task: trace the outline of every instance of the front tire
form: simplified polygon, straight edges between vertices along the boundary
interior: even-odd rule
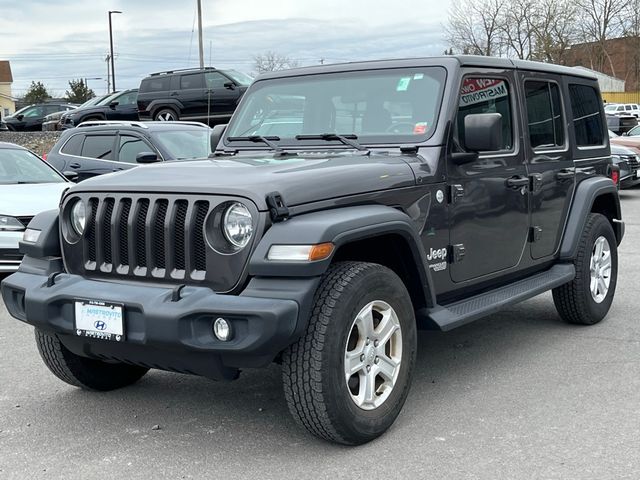
[[[74,354],[64,346],[57,336],[35,329],[35,338],[40,355],[45,364],[56,377],[69,384],[86,390],[107,391],[124,387],[134,383],[147,373],[148,368],[120,363],[108,363]]]
[[[617,280],[618,261],[617,250],[617,241],[611,225],[607,218],[602,214],[590,213],[580,240],[575,261],[576,275],[572,281],[557,288],[553,289],[553,297],[556,308],[562,319],[571,324],[593,325],[601,321],[607,314],[613,301]]]
[[[350,445],[362,444],[374,439],[386,431],[396,419],[407,397],[416,356],[416,325],[413,306],[405,285],[393,271],[381,265],[361,262],[339,262],[330,267],[317,290],[309,324],[303,336],[283,353],[283,379],[285,395],[290,411],[296,420],[311,433],[329,441]]]
[[[154,116],[154,121],[179,121],[179,115],[173,109],[169,108],[164,108],[157,111]]]

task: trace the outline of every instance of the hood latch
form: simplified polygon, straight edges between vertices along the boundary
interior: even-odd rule
[[[274,223],[286,220],[289,216],[289,210],[284,201],[281,194],[278,192],[272,192],[266,195],[266,202],[269,209],[271,219]]]

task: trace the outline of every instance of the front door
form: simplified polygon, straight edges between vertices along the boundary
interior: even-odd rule
[[[235,84],[232,81],[219,72],[206,72],[207,96],[209,103],[208,113],[211,118],[230,118],[236,107],[239,97],[239,87],[234,85],[232,88],[224,85]]]
[[[182,105],[180,117],[185,119],[194,118],[201,119],[206,116],[207,107],[206,100],[207,96],[205,87],[204,74],[201,72],[195,73],[185,74],[179,77],[179,89],[172,93],[172,96],[176,98]]]
[[[464,140],[464,117],[469,114],[484,113],[498,113],[502,115],[502,147],[499,151],[481,152],[477,161],[456,166],[449,157],[447,164],[447,170],[450,193],[450,225],[451,261],[450,274],[453,282],[463,282],[515,267],[519,264],[527,246],[529,223],[528,199],[529,195],[529,181],[518,134],[521,127],[514,112],[518,112],[515,90],[515,76],[509,72],[501,72],[497,74],[468,74],[463,78],[454,128],[453,151],[466,151]]]
[[[572,198],[575,181],[575,170],[566,131],[567,118],[563,100],[565,96],[561,78],[552,75],[526,72],[520,74],[524,94],[525,108],[524,116],[527,120],[525,141],[531,179],[531,258],[538,259],[554,254],[559,245],[566,216]]]

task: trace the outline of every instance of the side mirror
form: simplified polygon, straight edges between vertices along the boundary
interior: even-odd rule
[[[235,85],[233,82],[226,82],[225,84],[224,82],[224,87],[230,90],[234,90],[236,86]]]
[[[22,120],[24,117],[24,115],[22,114],[20,114],[16,116],[16,118],[18,121],[22,121]]]
[[[153,152],[141,152],[136,155],[136,162],[142,164],[156,163],[156,162],[160,161],[157,154]]]
[[[210,135],[211,152],[215,152],[217,146],[225,132],[227,124],[220,124],[214,126]]]
[[[79,176],[77,172],[73,171],[64,171],[63,174],[64,177],[68,180],[72,182],[77,183],[78,179]]]
[[[473,152],[477,152],[494,151],[502,149],[503,144],[502,131],[502,115],[498,113],[484,113],[480,114],[469,114],[464,119],[465,134],[464,135],[466,149]]]
[[[114,101],[110,103],[109,106],[111,109],[115,109],[119,104],[119,102],[118,101]]]

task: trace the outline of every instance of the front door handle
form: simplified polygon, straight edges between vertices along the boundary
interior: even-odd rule
[[[70,169],[71,168],[76,169],[81,168],[81,164],[76,162],[69,164]]]
[[[528,186],[530,182],[529,177],[523,176],[514,176],[506,180],[506,185],[510,188],[519,188],[524,186]]]
[[[177,92],[173,92],[169,95],[172,96],[177,96],[180,94]]]

